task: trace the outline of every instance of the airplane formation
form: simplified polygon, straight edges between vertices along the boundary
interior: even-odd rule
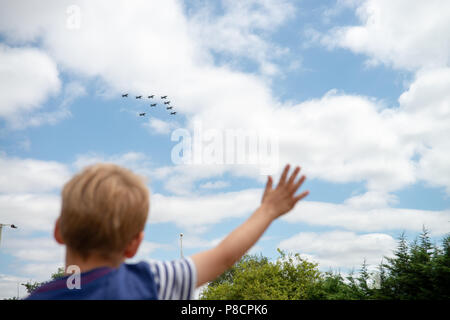
[[[168,112],[170,112],[170,115],[174,115],[178,112],[172,111],[173,107],[174,106],[170,105],[171,101],[164,101],[163,104],[166,105],[166,110],[172,110]],[[145,116],[147,112],[142,112],[138,114],[141,117],[145,117]],[[161,100],[166,100],[168,96],[166,95],[162,96],[160,96]],[[121,95],[123,98],[127,98],[128,97],[128,93],[125,93]],[[149,99],[154,99],[155,95],[150,95],[146,97]],[[151,102],[150,107],[156,107],[157,105],[157,103],[152,103]],[[135,99],[142,99],[142,95],[137,95],[139,96],[135,96]]]

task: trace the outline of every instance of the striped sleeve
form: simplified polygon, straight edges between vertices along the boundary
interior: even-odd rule
[[[154,276],[158,294],[158,299],[163,300],[188,300],[193,299],[197,280],[195,265],[189,257],[184,259],[169,261],[154,261],[150,262],[150,268]]]

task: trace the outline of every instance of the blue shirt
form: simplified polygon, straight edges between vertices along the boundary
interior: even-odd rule
[[[75,299],[102,300],[123,300],[127,299],[140,300],[154,300],[158,299],[171,300],[185,300],[193,298],[196,282],[196,270],[193,261],[189,258],[171,261],[158,261],[142,262],[135,264],[121,264],[119,268],[102,267],[81,273],[80,289],[69,289],[67,285],[67,281],[70,276],[63,277],[45,284],[34,291],[26,300],[71,300]]]

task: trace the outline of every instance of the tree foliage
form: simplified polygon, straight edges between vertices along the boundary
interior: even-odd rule
[[[446,236],[442,241],[442,249],[431,243],[428,230],[424,228],[422,234],[413,243],[408,245],[403,234],[400,238],[398,247],[393,258],[386,258],[388,263],[380,265],[380,269],[385,273],[385,278],[381,282],[376,297],[380,299],[450,299],[450,236]]]
[[[26,288],[26,289],[29,294],[44,284],[50,281],[55,280],[65,275],[65,271],[63,267],[59,267],[56,272],[51,274],[51,278],[49,281],[39,282],[35,282],[29,281],[26,283],[21,284]]]
[[[280,258],[273,262],[264,256],[246,255],[235,265],[217,279],[209,284],[201,294],[201,299],[212,299],[216,300],[229,299],[241,300],[264,299],[276,300],[305,299],[325,300],[408,299],[435,299],[446,300],[450,299],[450,236],[446,236],[442,241],[442,246],[433,245],[429,236],[429,231],[424,228],[422,234],[413,243],[408,243],[404,233],[400,236],[396,250],[391,258],[384,257],[377,271],[370,272],[365,259],[357,275],[352,272],[345,278],[339,273],[335,273],[331,271],[323,273],[318,270],[318,265],[304,260],[297,254],[286,254],[279,250]]]
[[[233,300],[247,300],[266,299],[279,300],[306,299],[312,295],[320,283],[320,273],[316,264],[307,261],[303,259],[297,254],[293,255],[285,253],[279,250],[280,258],[273,262],[269,261],[266,257],[254,255],[246,255],[234,266],[213,282],[202,292],[201,299]]]

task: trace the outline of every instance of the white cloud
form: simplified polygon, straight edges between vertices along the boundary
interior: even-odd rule
[[[20,238],[16,237],[10,240],[6,243],[4,248],[6,251],[23,262],[44,263],[53,262],[64,263],[64,246],[58,245],[49,232],[48,237],[32,238]],[[52,272],[56,272],[56,268],[55,270]]]
[[[166,121],[153,117],[152,117],[146,125],[147,126],[149,127],[151,133],[166,134],[170,133],[170,131],[178,127],[179,126],[177,123],[173,122]]]
[[[40,3],[34,2],[18,1],[13,3],[7,0],[1,0],[0,5],[3,9],[1,14],[0,25],[0,30],[5,33],[6,39],[15,43],[16,44],[22,44],[26,42],[36,41],[43,31],[48,30],[51,26],[51,22],[55,20],[55,16],[60,25],[60,26],[64,26],[65,10],[69,6],[61,1],[52,1],[49,6],[44,6]]]
[[[29,234],[35,231],[49,231],[53,230],[54,224],[60,212],[60,197],[56,195],[46,194],[27,194],[8,194],[0,195],[0,212],[2,212],[2,223],[11,223],[16,225],[20,228],[13,230],[22,234]]]
[[[77,156],[75,162],[74,160],[73,166],[76,171],[80,171],[87,166],[92,165],[98,163],[113,163],[131,170],[135,173],[139,175],[148,179],[151,178],[152,166],[151,168],[152,163],[148,156],[143,153],[139,152],[130,151],[122,154],[108,155],[93,152],[79,155]]]
[[[347,48],[357,53],[367,54],[371,59],[370,63],[384,63],[400,69],[415,70],[423,68],[445,67],[450,65],[450,35],[448,31],[450,27],[450,3],[445,0],[416,1],[406,0],[393,1],[385,0],[367,0],[358,5],[356,13],[361,22],[360,26],[349,26],[336,28],[321,38],[321,42],[332,47],[337,46]]]
[[[53,124],[71,115],[69,108],[70,104],[77,98],[85,94],[85,89],[79,82],[75,81],[70,82],[64,86],[62,102],[53,110],[46,110],[43,103],[51,96],[58,94],[60,92],[61,84],[56,64],[47,53],[39,49],[27,47],[19,47],[13,48],[0,44],[0,83],[3,89],[0,95],[0,116],[5,118],[12,129],[23,129],[29,126],[39,126],[43,124]]]
[[[371,209],[384,208],[388,207],[388,205],[397,203],[397,197],[391,194],[385,192],[381,192],[369,191],[363,194],[353,196],[350,198],[346,199],[345,204],[353,208],[358,209],[364,210]]]
[[[411,144],[404,144],[398,131],[392,124],[392,114],[385,111],[381,103],[367,97],[346,95],[332,91],[321,98],[307,101],[294,105],[269,105],[271,99],[266,94],[256,95],[258,110],[244,110],[256,116],[248,118],[234,116],[243,112],[238,104],[225,105],[222,110],[212,108],[199,111],[204,132],[209,129],[224,132],[228,129],[242,129],[257,132],[273,132],[279,139],[279,170],[286,163],[301,164],[307,176],[340,183],[366,181],[369,189],[376,192],[397,190],[416,182],[416,169],[414,163],[410,161],[414,154],[417,145]],[[173,192],[188,190],[195,180],[207,178],[208,171],[210,177],[229,172],[236,176],[244,176],[260,179],[261,177],[257,166],[242,166],[210,165],[196,170],[195,166],[175,167],[173,171],[165,170],[167,177],[166,186]],[[224,147],[224,154],[235,150],[229,150]],[[191,132],[196,133],[191,125]],[[226,113],[221,112],[226,108]]]
[[[206,6],[195,12],[189,20],[189,26],[202,46],[211,50],[222,53],[227,53],[232,60],[235,57],[244,57],[256,61],[259,65],[261,73],[265,75],[274,75],[279,71],[277,66],[271,61],[286,53],[289,48],[283,48],[276,45],[267,40],[268,36],[288,19],[294,16],[295,11],[295,7],[287,1],[271,0],[250,0],[235,2],[237,1],[224,0],[220,2],[224,13],[218,16],[214,12],[214,8]]]
[[[39,193],[57,190],[60,189],[70,176],[70,172],[65,165],[55,161],[45,161],[33,159],[25,159],[14,157],[8,157],[5,155],[0,154],[0,193]]]
[[[19,269],[21,273],[30,277],[34,281],[42,282],[51,280],[51,275],[59,270],[58,268],[64,267],[64,261],[50,261],[46,262],[34,262],[26,263]]]
[[[201,249],[206,250],[218,245],[223,239],[226,235],[223,236],[218,238],[210,239],[206,239],[199,237],[197,233],[188,232],[188,233],[184,232],[183,235],[182,246],[183,244],[183,249]],[[179,242],[178,240],[178,245],[180,245]]]
[[[0,274],[0,300],[16,297],[25,298],[28,294],[24,286],[20,284],[25,283],[30,280],[29,279],[22,277],[12,275]]]
[[[55,107],[51,109],[44,106],[42,111],[37,111],[27,114],[23,114],[15,115],[13,119],[10,122],[11,128],[16,130],[20,129],[24,129],[28,127],[35,127],[48,124],[53,125],[64,119],[71,117],[72,114],[69,107],[74,100],[82,96],[86,93],[84,88],[79,82],[69,82],[64,88],[61,102]]]
[[[209,181],[200,185],[199,188],[204,189],[219,189],[224,188],[229,186],[230,184],[229,182],[218,180],[220,181]]]
[[[418,72],[415,79],[407,90],[400,96],[399,101],[400,105],[398,111],[393,112],[392,123],[402,140],[402,144],[414,146],[416,154],[420,157],[417,163],[417,178],[425,181],[434,186],[442,186],[446,188],[447,194],[450,194],[450,180],[448,172],[450,172],[450,146],[448,137],[450,136],[450,92],[448,89],[450,86],[450,68],[442,68]]]
[[[58,244],[54,239],[50,230],[47,231],[47,236],[31,237],[21,233],[26,227],[23,225],[16,229],[17,233],[8,237],[2,241],[2,249],[6,253],[17,259],[11,264],[16,266],[14,270],[18,274],[27,277],[27,281],[46,281],[50,279],[52,273],[56,273],[59,267],[64,267],[65,263],[65,255],[64,246]]]
[[[450,2],[443,0],[421,1],[410,1],[366,0],[364,1],[338,1],[337,9],[347,6],[355,9],[362,25],[337,27],[324,34],[312,31],[312,38],[332,48],[343,47],[355,52],[367,55],[371,64],[382,63],[398,69],[403,69],[415,72],[415,78],[406,90],[399,98],[399,107],[382,111],[384,125],[388,126],[399,151],[401,161],[395,161],[389,156],[381,162],[400,172],[404,182],[396,188],[422,180],[433,186],[444,187],[450,195],[450,181],[448,177],[450,159],[448,150],[450,146],[446,137],[450,136],[450,97],[448,89],[450,85],[450,32]],[[380,136],[385,135],[384,128],[380,126]],[[407,167],[400,165],[403,160]],[[383,158],[388,153],[382,153]],[[412,158],[417,157],[417,161]]]
[[[76,99],[85,95],[86,95],[86,90],[82,83],[78,81],[71,81],[65,85],[64,91],[65,95],[64,100],[62,104],[65,106],[69,104],[75,100]]]
[[[0,25],[0,30],[7,34],[9,41],[28,41],[40,39],[43,46],[62,67],[81,75],[102,77],[104,81],[119,92],[123,90],[144,91],[151,88],[157,92],[163,92],[169,88],[171,93],[183,79],[178,76],[194,70],[193,62],[196,56],[195,47],[191,42],[187,33],[187,24],[182,7],[178,1],[170,0],[162,2],[137,1],[132,7],[127,1],[118,1],[112,7],[108,1],[99,2],[81,1],[77,3],[81,16],[79,29],[65,27],[71,16],[65,10],[74,3],[70,1],[56,1],[43,3],[35,7],[32,17],[28,10],[23,10],[26,2],[8,2],[4,3],[1,17],[3,21],[10,21]],[[14,19],[7,18],[12,15]]]
[[[358,2],[356,13],[362,25],[354,26],[337,27],[327,34],[321,37],[322,43],[332,47],[340,47],[347,48],[357,53],[368,55],[372,64],[383,63],[400,69],[415,70],[424,68],[447,67],[450,61],[450,35],[448,31],[450,27],[450,3],[445,0],[416,1],[406,0],[391,1],[387,0],[367,0]]]
[[[396,240],[387,234],[379,233],[372,233],[359,235],[353,232],[333,231],[321,233],[307,232],[301,233],[282,241],[279,245],[280,249],[297,252],[308,259],[319,263],[321,269],[325,270],[330,268],[352,268],[359,269],[365,258],[367,264],[374,265],[378,265],[384,256],[392,256],[392,252],[396,247]]]
[[[369,190],[393,190],[401,188],[414,182],[415,178],[414,166],[409,161],[413,153],[412,147],[408,145],[402,145],[398,135],[390,125],[390,121],[384,112],[379,103],[366,97],[352,96],[330,92],[322,98],[307,101],[291,107],[277,110],[276,119],[273,124],[279,127],[281,162],[298,163],[302,165],[307,176],[335,182],[366,181]]]
[[[196,181],[222,175],[229,167],[221,165],[179,165],[171,167],[168,166],[156,168],[152,173],[153,178],[163,181],[164,188],[173,194],[185,196],[194,194],[194,185]]]
[[[18,129],[24,128],[27,126],[39,126],[45,124],[54,124],[62,120],[71,116],[71,112],[69,108],[71,104],[78,98],[86,94],[85,88],[77,81],[72,81],[65,85],[63,94],[62,101],[54,110],[38,112],[33,113],[28,117],[20,117],[13,123],[13,128]]]
[[[0,93],[0,116],[12,121],[21,114],[29,112],[40,107],[42,103],[50,96],[59,92],[60,86],[60,82],[56,65],[46,53],[38,49],[29,47],[19,48],[13,48],[0,44],[0,85],[2,89]]]
[[[229,219],[242,217],[250,215],[258,206],[262,195],[261,190],[250,189],[237,192],[220,193],[212,195],[180,197],[181,196],[166,196],[159,194],[153,194],[151,198],[149,223],[158,223],[169,222],[174,223],[180,227],[189,229],[192,233],[197,233],[205,231],[207,227],[225,220]]]
[[[397,208],[388,207],[396,199],[391,195],[378,194],[373,192],[367,192],[366,194],[358,195],[348,199],[342,204],[310,201],[303,201],[291,212],[280,219],[292,223],[305,223],[311,226],[326,226],[343,228],[350,231],[365,232],[378,232],[384,230],[421,232],[423,225],[430,229],[432,235],[441,235],[448,232],[448,221],[450,217],[450,211],[446,210],[438,211]],[[198,233],[205,231],[208,226],[219,223],[229,218],[247,217],[259,206],[262,194],[262,189],[248,189],[237,192],[229,192],[203,196],[164,196],[160,194],[151,194],[150,223],[170,222]]]
[[[307,201],[303,201],[294,208],[293,212],[283,217],[284,221],[291,222],[304,223],[315,226],[325,226],[345,228],[347,230],[362,232],[371,232],[393,230],[400,232],[406,230],[421,232],[423,226],[428,227],[433,235],[442,235],[448,232],[448,221],[450,218],[450,210],[439,211],[393,208],[385,206],[377,199],[374,208],[373,196],[368,194],[366,203],[361,202],[361,196],[357,196],[349,199],[343,204],[336,204],[321,202]]]
[[[136,263],[143,260],[150,260],[150,254],[154,252],[154,251],[158,249],[163,248],[167,249],[170,246],[154,242],[152,242],[144,240],[141,244],[137,253],[133,258],[127,260],[126,262],[129,263]]]
[[[450,155],[448,151],[450,148],[450,142],[446,142],[439,144],[434,144],[432,148],[427,149],[423,154],[419,162],[419,177],[433,186],[444,186],[446,190],[447,195],[450,195],[450,177],[448,173],[450,172]]]

